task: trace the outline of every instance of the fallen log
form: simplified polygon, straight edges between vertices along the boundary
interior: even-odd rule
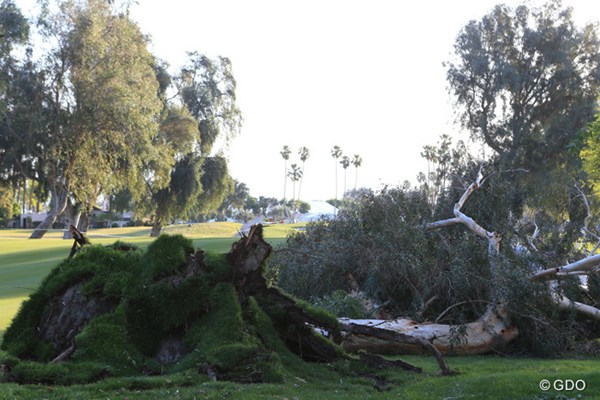
[[[348,351],[364,350],[376,353],[387,354],[422,354],[427,351],[438,351],[442,354],[463,355],[482,354],[503,346],[517,337],[519,331],[506,321],[506,311],[499,307],[495,310],[490,308],[480,319],[464,325],[453,325],[429,323],[420,324],[410,319],[380,320],[369,319],[359,320],[340,319],[341,328],[343,335],[342,347]]]
[[[351,323],[341,324],[341,330],[346,333],[343,343],[345,349],[350,351],[357,350],[352,348],[351,341],[353,337],[356,344],[356,337],[370,338],[366,340],[380,339],[388,344],[396,345],[401,347],[406,346],[417,346],[430,351],[435,355],[443,375],[448,375],[452,373],[447,366],[440,351],[430,342],[418,337],[408,335],[384,328],[379,327],[366,324],[358,324],[353,322]],[[366,350],[366,346],[358,346],[358,350]]]

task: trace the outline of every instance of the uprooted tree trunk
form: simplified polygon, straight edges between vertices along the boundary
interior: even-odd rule
[[[259,297],[264,302],[279,305],[283,310],[285,319],[289,325],[294,327],[296,335],[286,338],[286,344],[303,358],[312,361],[323,361],[328,362],[337,359],[338,355],[334,347],[314,335],[312,327],[317,327],[331,333],[335,341],[339,341],[340,335],[338,328],[327,321],[316,318],[303,311],[294,301],[274,288],[269,288],[263,275],[264,262],[272,252],[272,247],[262,238],[262,225],[255,225],[250,229],[249,234],[233,244],[228,258],[233,267],[233,280],[240,300],[243,304],[251,296]]]

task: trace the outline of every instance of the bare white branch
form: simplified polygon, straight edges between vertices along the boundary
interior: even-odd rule
[[[543,270],[531,276],[529,280],[535,281],[543,278],[556,277],[560,273],[569,273],[577,271],[585,271],[589,272],[600,265],[600,255],[595,255],[577,261],[569,264],[565,266]]]

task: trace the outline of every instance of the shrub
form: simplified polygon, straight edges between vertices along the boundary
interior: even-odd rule
[[[364,299],[348,293],[342,290],[337,290],[320,298],[313,298],[311,302],[317,307],[319,307],[339,317],[346,317],[354,319],[373,318],[374,316],[372,312],[367,310]]]

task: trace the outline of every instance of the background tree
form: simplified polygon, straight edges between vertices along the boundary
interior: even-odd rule
[[[28,44],[29,24],[13,1],[3,1],[0,5],[0,182],[5,188],[12,187],[12,197],[23,209],[27,208],[27,201],[30,208],[44,196],[44,190],[36,180],[39,180],[40,164],[31,156],[36,146],[34,133],[42,122],[40,117],[42,104],[41,78],[32,61],[32,52]]]
[[[226,215],[229,217],[233,217],[235,212],[239,213],[243,211],[248,203],[249,198],[251,197],[249,193],[249,189],[245,183],[232,179],[231,184],[232,188],[219,207],[219,211],[222,215]]]
[[[188,217],[192,214],[206,214],[216,211],[233,188],[233,184],[228,172],[226,159],[219,153],[213,154],[215,144],[219,141],[226,143],[237,134],[241,125],[241,113],[236,104],[236,82],[232,74],[230,61],[223,57],[212,59],[196,52],[190,52],[188,63],[181,68],[178,75],[170,80],[163,68],[158,68],[166,89],[172,81],[178,91],[175,99],[183,106],[179,108],[173,104],[167,106],[171,111],[161,125],[162,140],[171,146],[174,162],[164,186],[160,180],[155,186],[154,173],[146,174],[147,178],[146,187],[158,187],[152,194],[153,211],[154,218],[151,236],[160,235],[163,224],[173,218]],[[150,163],[147,167],[153,171],[154,163]]]
[[[452,148],[452,140],[450,136],[446,135],[441,135],[437,145],[428,145],[424,146],[421,155],[427,162],[427,172],[419,175],[418,180],[421,184],[421,188],[425,193],[433,213],[434,213],[441,198],[448,189],[452,179],[452,174],[460,173],[467,170],[466,163],[472,162],[472,156],[470,155],[464,142],[460,141]]]
[[[449,87],[457,102],[461,123],[470,131],[473,138],[486,144],[494,153],[492,158],[500,170],[524,168],[528,173],[513,177],[516,186],[530,189],[525,196],[529,205],[554,203],[557,208],[569,201],[563,185],[578,168],[577,152],[568,152],[569,147],[578,146],[578,136],[595,113],[600,80],[600,57],[597,33],[593,23],[578,28],[572,20],[572,9],[563,7],[559,1],[551,1],[540,8],[530,8],[524,4],[515,8],[500,4],[479,21],[471,21],[460,32],[454,46],[455,58],[446,64]]]
[[[279,202],[277,198],[269,197],[259,196],[258,201],[258,205],[260,208],[260,212],[263,216],[267,217],[269,214],[269,210],[270,210],[276,207]]]
[[[14,199],[13,194],[11,188],[7,185],[0,185],[0,226],[5,227],[8,221],[14,217],[13,209]]]
[[[340,163],[341,164],[343,169],[344,169],[344,186],[343,195],[344,199],[346,197],[347,185],[347,168],[350,166],[351,162],[349,157],[344,155],[341,160]]]
[[[299,184],[298,193],[297,199],[300,200],[301,198],[301,192],[302,184],[304,179],[305,163],[308,158],[309,158],[310,154],[310,152],[308,148],[304,146],[300,148],[298,153],[300,157],[301,163],[302,161],[301,168],[301,176]]]
[[[197,213],[205,216],[212,212],[216,211],[223,202],[227,195],[233,191],[233,181],[229,173],[227,159],[221,154],[206,158],[202,164],[202,168],[200,182],[202,186],[202,190],[199,196],[198,201]]]
[[[357,154],[356,153],[353,157],[352,161],[351,161],[353,166],[355,167],[355,182],[354,189],[356,192],[357,188],[358,172],[358,168],[362,166],[362,163],[363,161],[361,156]]]
[[[331,156],[334,158],[335,168],[335,203],[337,204],[338,186],[338,173],[337,175],[338,167],[338,161],[337,163],[338,158],[342,156],[342,151],[340,147],[336,145],[332,148],[331,152]],[[334,210],[334,215],[338,214],[337,213],[337,206]]]
[[[288,174],[289,178],[293,183],[292,205],[292,222],[295,223],[296,221],[296,201],[295,194],[296,182],[301,181],[303,174],[302,170],[297,164],[293,163]]]
[[[291,150],[288,145],[284,145],[281,151],[280,150],[280,154],[284,160],[284,184],[283,201],[283,205],[285,209],[286,197],[286,193],[287,186],[288,172],[287,163],[289,159],[291,154]]]
[[[43,13],[42,32],[54,45],[45,56],[40,67],[43,72],[43,125],[36,132],[36,146],[30,154],[42,171],[44,183],[51,196],[50,209],[47,217],[30,237],[39,239],[66,208],[69,198],[75,203],[93,202],[100,192],[115,190],[126,185],[132,188],[139,187],[142,168],[149,154],[160,152],[162,147],[153,146],[152,139],[157,133],[157,118],[161,105],[156,95],[158,86],[152,66],[153,59],[147,48],[147,40],[136,25],[125,15],[115,15],[106,1],[90,0],[84,3],[62,2],[55,13]]]
[[[584,145],[580,153],[580,156],[583,162],[583,168],[588,179],[587,179],[596,198],[600,193],[600,114],[598,114],[595,121],[591,122],[584,136]],[[593,209],[597,209],[597,203],[595,208]]]

